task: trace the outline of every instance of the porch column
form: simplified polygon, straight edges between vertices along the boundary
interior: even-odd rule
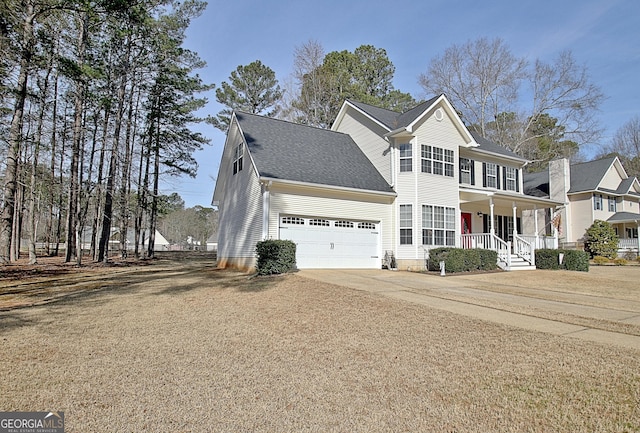
[[[494,204],[493,199],[494,198],[490,197],[490,233],[495,236],[494,219]]]
[[[538,248],[539,246],[539,229],[538,222],[537,205],[534,205],[534,220],[535,240],[535,247]]]
[[[513,218],[513,236],[515,241],[515,236],[519,235],[518,234],[517,229],[517,206],[515,202],[512,202]]]

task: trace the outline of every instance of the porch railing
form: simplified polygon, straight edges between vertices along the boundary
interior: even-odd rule
[[[522,239],[531,244],[537,249],[558,249],[558,239],[553,236],[547,236],[525,235],[517,235]]]
[[[530,242],[523,237],[518,235],[514,235],[514,254],[528,262],[531,266],[535,266],[535,251],[536,247],[535,242],[535,238]]]
[[[623,239],[619,239],[618,244],[618,249],[620,250],[624,249],[637,250],[639,247],[639,242],[638,238],[627,238]]]
[[[475,234],[461,234],[461,247],[465,249],[479,248],[492,250],[497,252],[499,261],[505,265],[507,269],[511,267],[511,242],[506,242],[497,236],[489,233],[479,233]]]

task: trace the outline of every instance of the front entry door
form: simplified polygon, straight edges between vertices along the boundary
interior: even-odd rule
[[[470,213],[461,213],[461,233],[464,234],[468,234],[472,233],[471,222],[472,218],[472,214]]]

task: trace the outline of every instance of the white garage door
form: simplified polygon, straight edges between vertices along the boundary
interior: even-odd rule
[[[298,268],[381,268],[381,261],[379,255],[380,235],[378,222],[331,219],[322,218],[290,216],[281,216],[280,221],[280,239],[291,240],[297,244],[296,255]]]

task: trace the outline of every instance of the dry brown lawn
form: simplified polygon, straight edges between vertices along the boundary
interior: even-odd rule
[[[140,264],[133,262],[114,266],[79,269],[42,265],[38,272],[22,267],[1,268],[0,284],[0,324],[0,411],[45,410],[65,411],[68,432],[419,432],[640,432],[640,352],[496,325],[359,291],[319,283],[294,275],[258,279],[216,269],[208,256],[169,257]]]

